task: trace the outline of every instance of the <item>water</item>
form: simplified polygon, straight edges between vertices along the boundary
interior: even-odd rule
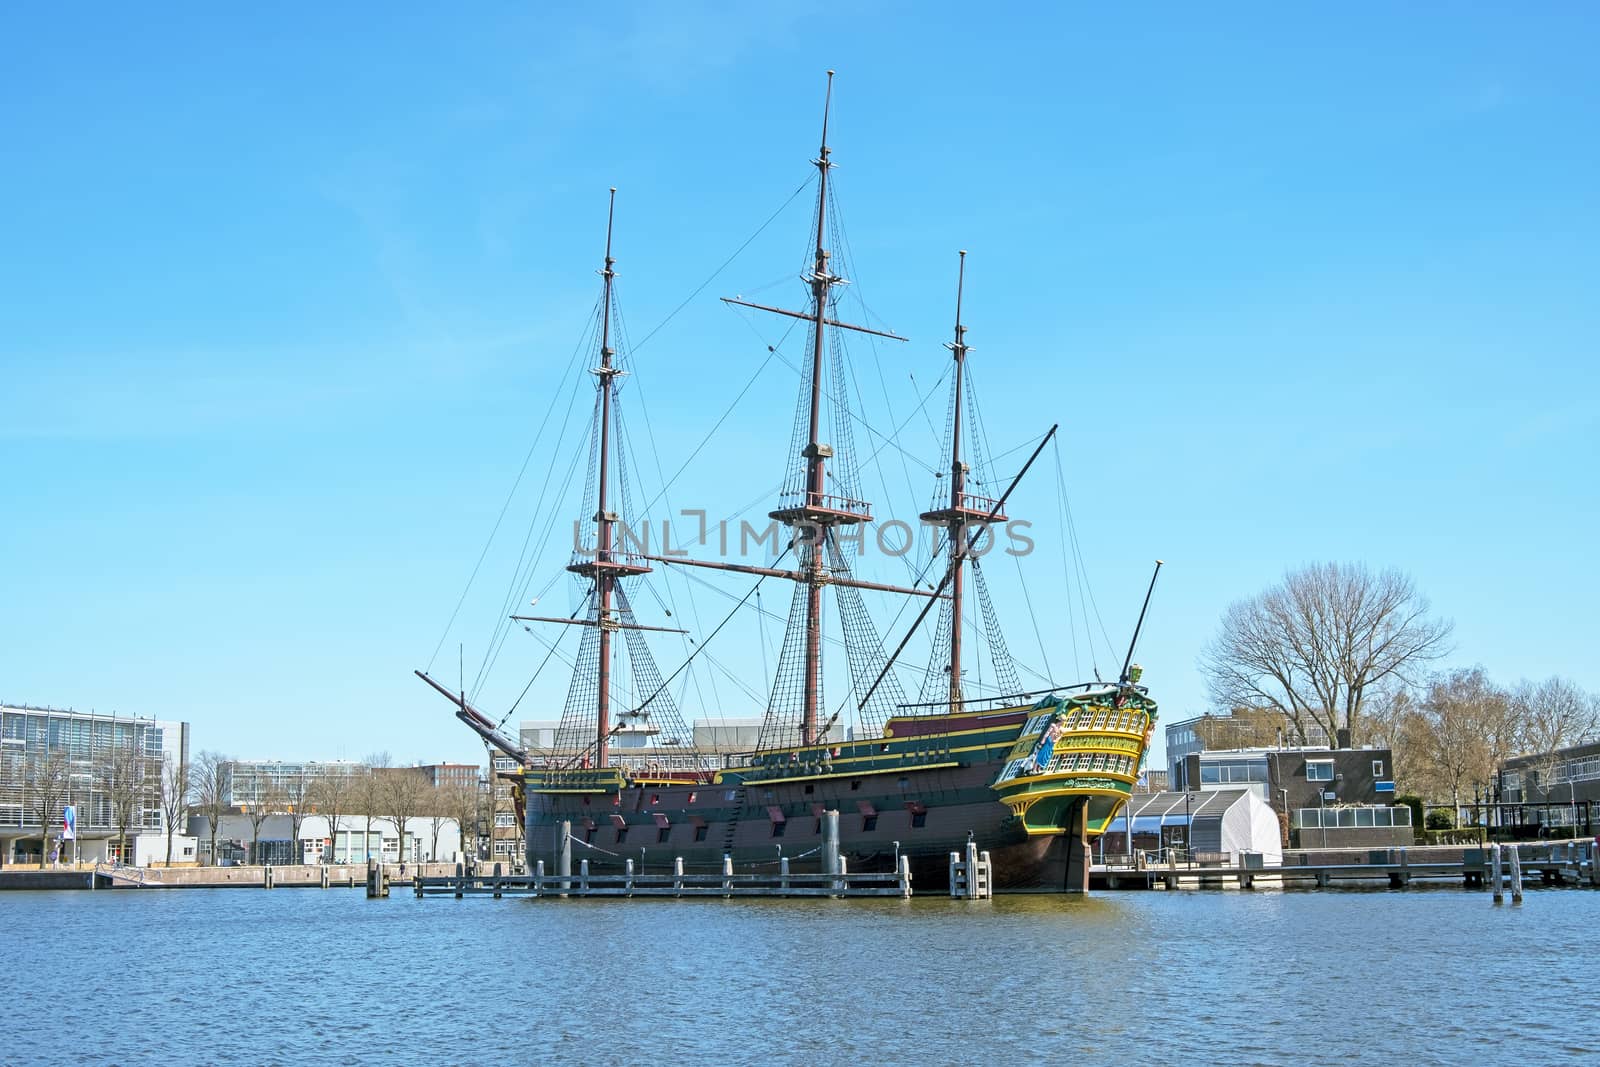
[[[360,890],[180,890],[0,894],[0,993],[10,1021],[0,1042],[0,1063],[497,1064],[531,1063],[1055,1063],[1364,1064],[1600,1062],[1594,941],[1600,894],[1590,890],[1530,890],[1525,906],[1492,908],[1487,893],[1416,889],[1399,892],[1121,892],[1084,898],[1014,897],[990,901],[564,901],[394,898],[368,902]]]

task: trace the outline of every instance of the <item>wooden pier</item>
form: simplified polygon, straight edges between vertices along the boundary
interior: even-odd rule
[[[1465,849],[1460,858],[1438,859],[1424,849],[1394,848],[1366,850],[1366,855],[1335,863],[1287,862],[1280,866],[1216,862],[1189,864],[1170,858],[1167,863],[1099,866],[1092,874],[1109,888],[1205,889],[1273,887],[1296,888],[1384,884],[1397,890],[1415,883],[1455,882],[1469,889],[1492,885],[1499,896],[1502,866],[1508,883],[1514,871],[1517,898],[1525,881],[1551,886],[1568,885],[1600,887],[1600,868],[1596,861],[1596,846],[1588,841],[1559,843],[1511,844]]]
[[[846,897],[911,897],[910,861],[902,856],[898,870],[889,872],[850,872],[844,858],[840,856],[838,872],[793,873],[786,858],[771,872],[734,874],[731,859],[725,858],[722,873],[684,873],[682,858],[675,859],[672,873],[652,874],[636,873],[629,859],[623,873],[591,874],[587,860],[581,862],[577,874],[547,874],[541,860],[531,875],[506,874],[498,863],[488,872],[469,873],[460,864],[452,877],[420,877],[413,883],[417,898],[482,896],[557,899],[601,897],[623,898]]]

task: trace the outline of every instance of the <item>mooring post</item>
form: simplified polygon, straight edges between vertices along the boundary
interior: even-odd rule
[[[789,889],[790,861],[789,857],[781,857],[779,862],[780,872],[780,890],[783,894],[787,895]]]
[[[496,862],[493,868],[493,897],[497,899],[501,898],[503,893],[502,870],[502,863]]]
[[[271,863],[263,866],[263,887],[269,890],[273,888],[273,882],[274,878],[273,869]]]
[[[632,858],[625,859],[625,886],[624,884],[625,895],[631,897],[634,886],[634,879],[635,871],[634,862]]]
[[[1510,871],[1512,903],[1519,906],[1522,902],[1523,888],[1520,861],[1520,848],[1512,844],[1510,854]]]
[[[561,888],[564,892],[571,888],[570,881],[572,870],[571,821],[563,821],[558,824],[557,830],[558,834],[557,874],[562,879]]]
[[[455,866],[454,877],[455,883],[454,890],[454,895],[456,899],[462,899],[464,894],[466,875],[465,865],[459,861]]]
[[[733,863],[730,854],[725,853],[722,862],[723,888],[725,897],[731,896],[733,869]]]
[[[949,895],[954,899],[961,895],[959,882],[960,872],[960,856],[959,852],[951,851],[949,855]]]
[[[533,887],[533,895],[536,897],[542,895],[544,886],[545,870],[544,860],[540,859],[535,864]]]
[[[841,872],[839,846],[839,813],[835,808],[823,812],[822,829],[823,873],[837,876]]]
[[[1493,903],[1503,903],[1503,884],[1501,846],[1496,842],[1491,845],[1489,853],[1491,891]]]
[[[586,858],[580,861],[580,891],[586,895],[589,889],[590,861]]]
[[[978,873],[978,851],[975,842],[970,839],[966,843],[964,860],[967,874],[965,895],[967,899],[975,899],[979,896]]]
[[[841,855],[837,857],[837,870],[834,885],[837,894],[844,895],[848,888],[848,864],[845,856]]]
[[[898,879],[900,892],[903,898],[910,898],[912,894],[909,856],[901,855],[899,859]]]
[[[983,898],[991,898],[993,894],[992,873],[992,865],[989,852],[985,850],[979,854],[979,862],[983,880]]]
[[[680,896],[683,888],[684,864],[683,857],[679,856],[674,858],[673,874],[674,876],[674,892],[675,896]]]

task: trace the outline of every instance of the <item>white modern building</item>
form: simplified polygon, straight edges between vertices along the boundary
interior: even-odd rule
[[[165,768],[188,762],[189,727],[186,723],[91,711],[4,704],[0,706],[0,865],[45,860],[164,859],[166,839],[162,800]],[[184,859],[175,840],[174,862]],[[73,816],[70,832],[65,823],[69,807]],[[121,846],[125,830],[126,854]]]

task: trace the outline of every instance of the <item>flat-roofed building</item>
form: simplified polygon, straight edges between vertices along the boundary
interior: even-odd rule
[[[0,864],[47,861],[52,858],[90,860],[117,859],[129,861],[152,856],[153,842],[166,833],[162,801],[164,767],[188,763],[189,724],[113,713],[7,704],[0,706]],[[65,812],[72,808],[74,838],[64,846]],[[125,851],[121,821],[127,821]]]

